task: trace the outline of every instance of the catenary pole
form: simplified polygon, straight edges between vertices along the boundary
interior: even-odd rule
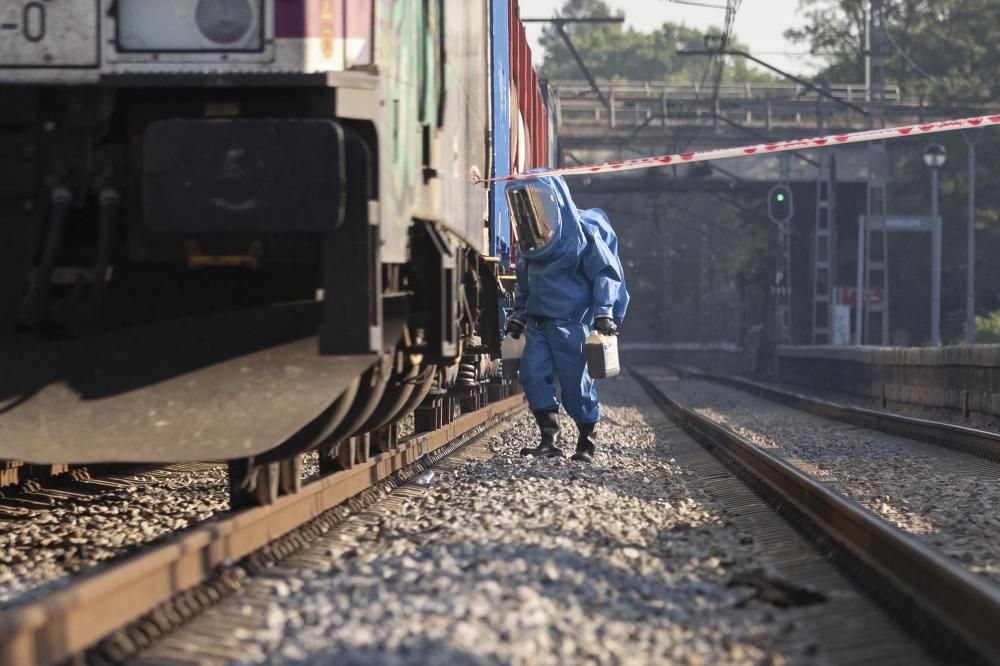
[[[976,146],[981,134],[981,129],[961,133],[968,146],[968,203],[967,234],[966,319],[965,339],[967,344],[975,344],[976,340],[975,319],[975,263],[976,259],[975,246],[975,212],[976,162]]]

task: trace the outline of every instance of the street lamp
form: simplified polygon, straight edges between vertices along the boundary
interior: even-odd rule
[[[931,144],[924,150],[923,159],[926,165],[932,169],[939,169],[945,165],[947,158],[946,150],[941,144]]]
[[[941,222],[939,216],[939,171],[945,165],[947,157],[945,148],[939,144],[931,144],[924,151],[923,158],[925,165],[931,169],[932,181],[931,195],[932,199],[932,222],[933,226],[932,241],[932,288],[931,305],[932,309],[931,334],[931,343],[936,346],[941,345],[940,328],[940,298],[942,247],[942,235]]]

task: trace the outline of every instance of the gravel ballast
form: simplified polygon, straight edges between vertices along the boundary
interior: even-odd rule
[[[111,563],[181,531],[210,521],[229,509],[227,466],[213,463],[179,463],[104,474],[81,482],[59,477],[43,480],[41,489],[0,500],[0,610],[36,599],[50,590],[68,584],[73,577]],[[303,475],[306,479],[318,474],[318,455],[314,453],[304,456]]]
[[[480,440],[441,463],[432,474],[399,489],[388,500],[354,516],[298,553],[246,582],[239,592],[141,654],[141,664],[196,659],[202,662],[384,664],[736,664],[843,663],[828,641],[841,642],[840,649],[866,649],[876,662],[892,654],[915,664],[926,660],[921,650],[864,600],[713,459],[665,419],[631,378],[601,382],[605,418],[597,433],[602,446],[593,467],[563,459],[523,460],[517,451],[537,441],[537,429],[529,413],[515,418],[505,431]],[[575,426],[563,417],[564,442],[575,438]]]
[[[65,483],[58,479],[47,481],[43,490],[4,501],[0,507],[0,609],[35,598],[54,586],[63,585],[73,576],[121,556],[171,533],[205,521],[228,508],[228,489],[224,465],[184,464],[136,472],[114,474],[83,482]]]
[[[966,565],[970,570],[1000,584],[1000,465],[941,447],[857,427],[807,414],[736,389],[705,381],[684,379],[661,385],[672,399],[723,425],[762,448],[777,453],[899,527],[914,534]]]

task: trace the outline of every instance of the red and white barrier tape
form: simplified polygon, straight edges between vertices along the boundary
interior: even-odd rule
[[[834,146],[911,136],[924,135],[1000,124],[1000,115],[984,116],[900,127],[863,131],[859,132],[731,148],[724,148],[609,162],[601,164],[570,167],[527,174],[518,174],[492,179],[498,181],[528,180],[541,176],[555,176],[590,175],[653,168],[667,165],[760,155],[796,150]]]

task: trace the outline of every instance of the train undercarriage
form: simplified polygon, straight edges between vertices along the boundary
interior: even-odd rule
[[[0,107],[0,393],[0,458],[42,463],[228,460],[234,504],[268,502],[299,487],[303,453],[319,449],[322,470],[341,469],[396,445],[400,418],[415,413],[416,429],[430,429],[509,391],[495,368],[499,352],[500,266],[438,220],[418,218],[388,225],[380,211],[378,126],[368,121],[335,116],[336,89],[319,87],[257,88],[211,81],[212,86],[157,86],[6,87]],[[381,252],[388,234],[406,233],[407,261],[386,261]]]

